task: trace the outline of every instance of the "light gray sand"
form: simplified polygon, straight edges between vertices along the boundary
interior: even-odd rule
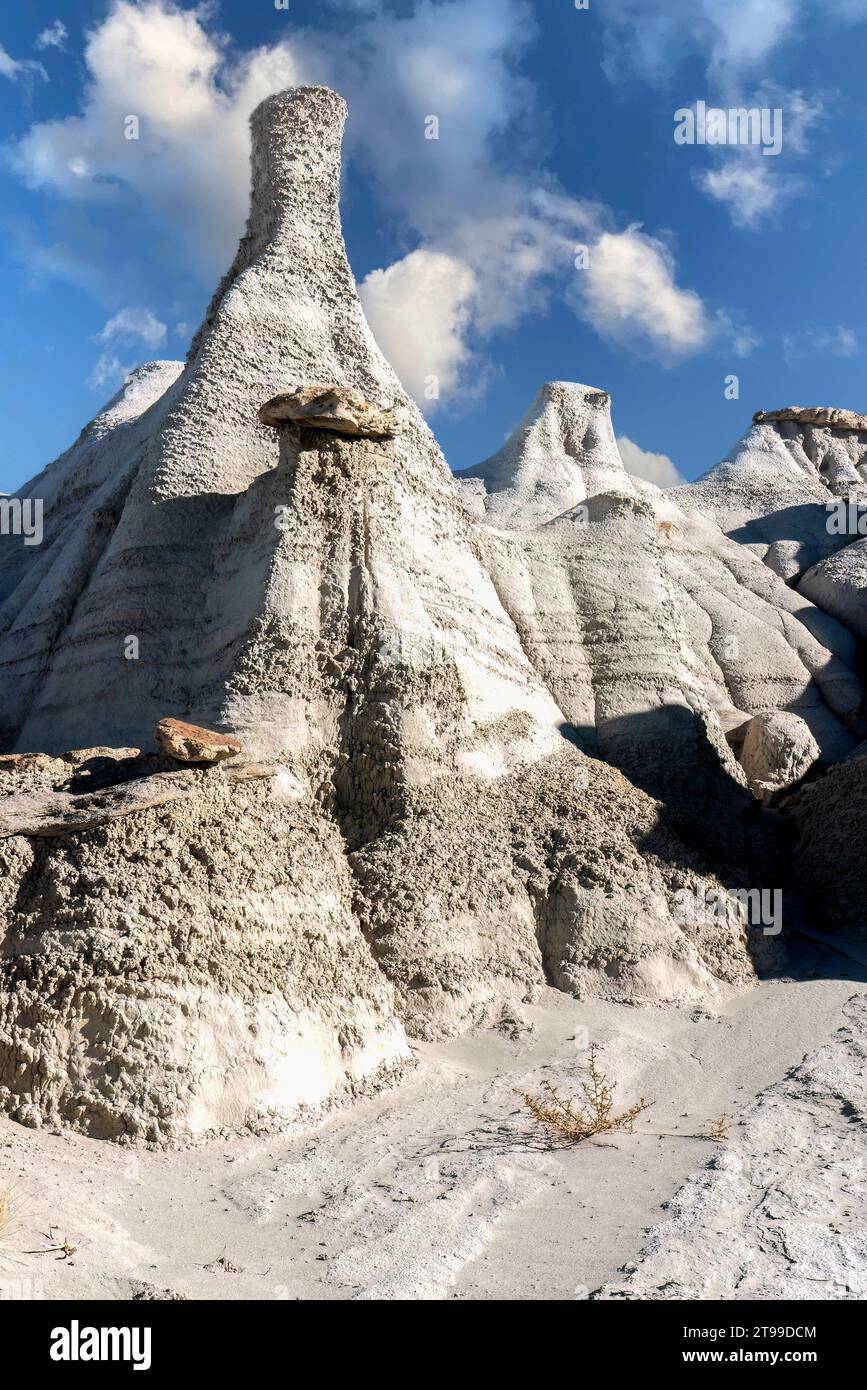
[[[844,1021],[844,1006],[863,986],[864,969],[841,955],[816,956],[823,978],[770,982],[727,1003],[719,1018],[667,1009],[578,1002],[552,990],[493,1031],[417,1048],[418,1069],[403,1086],[340,1114],[308,1135],[214,1140],[182,1150],[155,1152],[25,1129],[0,1120],[0,1189],[12,1182],[20,1212],[3,1242],[4,1297],[42,1290],[48,1299],[131,1298],[142,1284],[199,1299],[566,1299],[583,1298],[606,1282],[623,1285],[619,1268],[638,1257],[650,1228],[668,1219],[662,1206],[723,1147],[693,1136],[724,1111],[733,1116],[831,1037]],[[616,1135],[569,1150],[550,1150],[524,1115],[513,1087],[536,1091],[546,1075],[567,1091],[578,1076],[582,1027],[604,1047],[605,1068],[619,1082],[618,1099],[631,1103],[640,1093],[657,1102],[631,1136]],[[72,1260],[20,1252],[40,1249],[51,1226],[78,1249]]]
[[[851,1300],[867,1297],[867,1260],[865,1134],[867,1130],[867,998],[862,992],[845,1004],[843,1023],[828,1042],[810,1052],[798,1067],[766,1090],[742,1114],[735,1131],[706,1168],[691,1178],[671,1204],[666,1221],[652,1232],[637,1264],[624,1270],[625,1277],[603,1292],[605,1298],[660,1299],[701,1298]]]

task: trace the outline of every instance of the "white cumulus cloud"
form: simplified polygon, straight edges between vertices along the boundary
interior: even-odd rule
[[[714,324],[698,294],[676,285],[674,259],[664,243],[646,234],[636,225],[618,233],[605,232],[591,248],[588,267],[583,271],[579,310],[601,335],[623,345],[656,349],[664,358],[675,358],[703,350],[714,336]]]
[[[653,483],[662,488],[677,486],[685,481],[673,462],[667,455],[644,450],[626,434],[617,436],[617,444],[626,469],[632,475]]]
[[[472,356],[465,339],[478,295],[478,281],[469,265],[443,252],[419,249],[389,267],[371,272],[359,287],[363,305],[377,341],[410,393],[433,408],[440,398],[454,395]]]
[[[84,52],[87,77],[80,114],[35,124],[19,143],[13,155],[14,166],[30,188],[47,190],[69,199],[103,202],[133,197],[178,240],[179,253],[192,272],[206,284],[224,270],[244,223],[249,182],[249,113],[264,95],[299,81],[299,71],[285,43],[270,49],[253,49],[227,62],[222,41],[205,30],[205,10],[183,10],[163,0],[116,0],[106,18],[87,35]],[[127,116],[138,117],[139,139],[125,139]]]

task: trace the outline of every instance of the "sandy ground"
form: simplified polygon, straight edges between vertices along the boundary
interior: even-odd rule
[[[669,1219],[653,1230],[637,1263],[625,1269],[623,1281],[599,1295],[608,1298],[655,1299],[711,1298],[860,1300],[867,1297],[867,1165],[864,1158],[867,1133],[867,994],[859,993],[846,1003],[841,1027],[784,1078],[765,1090],[743,1113],[736,1131],[702,1171],[690,1178],[669,1207]]]
[[[798,977],[766,983],[726,1004],[719,1015],[575,1001],[553,990],[482,1035],[417,1048],[418,1068],[400,1088],[340,1114],[306,1135],[217,1139],[172,1152],[117,1147],[71,1135],[33,1131],[0,1120],[0,1189],[13,1188],[13,1214],[0,1243],[0,1296],[64,1299],[184,1296],[199,1299],[581,1299],[589,1297],[799,1297],[797,1236],[743,1289],[744,1255],[767,1239],[767,1225],[755,1224],[751,1192],[755,1151],[778,1153],[819,1154],[822,1182],[780,1199],[800,1206],[800,1228],[816,1219],[822,1227],[821,1251],[806,1277],[814,1297],[852,1297],[867,1263],[865,1116],[851,1096],[852,1073],[867,1058],[865,964],[815,945],[798,964]],[[567,1092],[576,1087],[588,1037],[604,1045],[604,1065],[625,1104],[643,1095],[656,1102],[631,1135],[614,1135],[570,1149],[553,1149],[526,1115],[515,1089],[536,1091],[546,1077]],[[727,1145],[699,1137],[723,1111],[734,1118]],[[76,1253],[41,1252],[50,1233]],[[802,1079],[790,1075],[807,1054],[817,1054]],[[720,1254],[720,1229],[732,1238]]]

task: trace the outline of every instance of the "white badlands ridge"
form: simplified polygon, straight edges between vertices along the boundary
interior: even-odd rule
[[[372,339],[346,258],[337,211],[344,102],[325,88],[301,88],[266,99],[253,115],[253,198],[248,228],[185,363],[143,367],[67,453],[21,492],[46,498],[44,545],[9,544],[0,561],[0,775],[8,788],[0,819],[3,964],[0,980],[0,1105],[22,1122],[156,1141],[226,1127],[269,1128],[392,1083],[412,1060],[407,1037],[432,1040],[488,1024],[549,984],[571,995],[634,1003],[719,1003],[779,958],[780,945],[738,918],[680,920],[683,896],[781,881],[786,845],[749,788],[736,752],[757,743],[750,721],[783,710],[798,757],[776,759],[774,793],[846,756],[865,735],[856,636],[785,581],[680,488],[670,496],[626,474],[615,445],[606,393],[567,383],[545,385],[518,432],[495,457],[456,482],[427,426]],[[239,738],[241,757],[180,771],[153,751],[153,728],[168,716]],[[789,421],[757,426],[773,457],[812,456]],[[823,487],[804,475],[804,500]]]

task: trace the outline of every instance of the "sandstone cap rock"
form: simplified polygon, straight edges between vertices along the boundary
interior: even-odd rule
[[[292,392],[279,394],[263,404],[257,413],[263,424],[276,427],[290,423],[302,428],[328,431],[351,437],[391,437],[400,432],[400,423],[395,409],[367,400],[361,391],[348,387],[320,385],[311,385]]]
[[[238,754],[242,747],[240,741],[204,728],[171,718],[165,718],[156,725],[155,737],[160,750],[169,757],[181,762],[209,763],[218,762]]]
[[[753,422],[757,424],[765,422],[791,422],[801,425],[810,425],[823,428],[843,430],[867,431],[867,416],[848,409],[828,407],[809,407],[790,406],[765,412],[759,411],[753,415]]]

